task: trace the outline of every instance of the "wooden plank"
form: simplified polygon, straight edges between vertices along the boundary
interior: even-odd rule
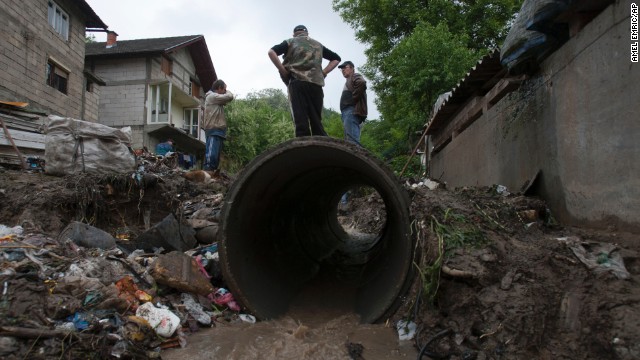
[[[16,107],[23,108],[27,106],[29,104],[25,102],[18,102],[4,101],[0,101],[0,104],[8,105]]]
[[[502,78],[485,96],[487,99],[487,103],[488,109],[501,100],[505,96],[509,93],[519,88],[523,81],[525,81],[527,77],[526,75],[522,75],[518,77]]]
[[[40,150],[44,150],[45,148],[46,135],[32,132],[13,129],[9,129],[10,134],[16,146],[20,148],[36,149]],[[11,146],[11,143],[4,133],[5,132],[0,132],[0,146]]]
[[[470,117],[474,117],[474,120],[479,117],[478,112],[482,115],[483,97],[477,96],[470,99],[461,109],[457,114],[453,116],[443,129],[436,134],[434,134],[434,143],[440,143],[442,138],[454,137],[460,132],[460,128],[465,124]]]

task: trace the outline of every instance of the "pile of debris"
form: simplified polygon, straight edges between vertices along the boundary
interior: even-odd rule
[[[191,333],[220,324],[255,322],[255,318],[241,311],[221,274],[216,242],[217,224],[224,194],[233,179],[221,174],[209,181],[188,178],[168,160],[147,155],[136,173],[121,175],[51,177],[39,172],[3,171],[0,177],[0,271],[0,358],[160,358],[163,349],[174,348],[188,352]],[[566,228],[557,223],[542,200],[511,193],[501,186],[449,190],[427,179],[407,182],[406,187],[411,197],[412,229],[416,237],[415,280],[397,312],[388,319],[403,341],[414,341],[419,355],[455,359],[522,358],[603,358],[630,359],[640,357],[640,291],[636,278],[640,271],[640,244],[632,233]],[[375,191],[354,191],[346,208],[337,213],[343,227],[366,233],[381,232],[386,218],[384,203]],[[365,359],[375,355],[355,342],[340,356],[349,357],[353,349]]]
[[[141,155],[139,170],[132,174],[112,176],[78,175],[60,178],[44,175],[41,171],[23,172],[3,171],[4,182],[0,182],[0,197],[5,206],[1,214],[4,219],[20,225],[0,225],[0,285],[2,289],[0,300],[0,358],[54,357],[59,358],[158,358],[163,348],[186,346],[185,331],[202,326],[214,326],[215,322],[256,321],[251,315],[240,313],[240,308],[226,287],[220,271],[216,240],[218,216],[223,195],[220,191],[228,187],[229,177],[220,176],[214,184],[199,184],[186,181],[183,171],[170,162],[170,158]],[[41,200],[41,210],[35,210]],[[59,226],[67,224],[60,232]]]

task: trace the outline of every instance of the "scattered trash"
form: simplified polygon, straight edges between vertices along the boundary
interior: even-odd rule
[[[510,194],[506,186],[502,185],[496,185],[495,188],[495,192],[500,195],[505,196],[511,195]]]
[[[230,309],[234,311],[239,311],[241,310],[239,306],[236,302],[233,296],[227,289],[223,288],[219,288],[213,295],[213,302],[219,305],[226,305]]]
[[[203,325],[211,325],[211,315],[207,314],[204,310],[201,304],[197,303],[193,296],[187,293],[181,293],[181,299],[183,304],[188,313],[199,323]]]
[[[609,272],[613,273],[618,279],[628,279],[631,275],[625,268],[623,259],[617,250],[617,246],[613,244],[588,241],[583,241],[576,237],[564,237],[556,239],[565,242],[572,251],[586,267],[593,271],[597,274]]]
[[[22,235],[24,230],[22,226],[7,227],[6,225],[0,225],[0,238],[2,238],[6,236],[15,235]]]
[[[430,190],[434,190],[440,187],[441,183],[438,182],[430,179],[429,178],[425,178],[424,180],[417,183],[411,184],[410,185],[407,181],[407,185],[414,189],[418,188],[419,187],[426,187]]]
[[[252,315],[248,314],[238,314],[239,318],[244,322],[250,323],[252,324],[256,322],[256,318]]]
[[[170,311],[166,309],[157,308],[150,302],[146,302],[137,308],[136,315],[146,320],[159,336],[170,337],[180,325],[180,318]]]
[[[416,323],[415,323],[411,321],[399,320],[396,325],[396,328],[398,332],[399,338],[399,340],[403,341],[404,340],[412,340],[415,335],[417,327]]]

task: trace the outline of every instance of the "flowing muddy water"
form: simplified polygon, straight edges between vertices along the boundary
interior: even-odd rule
[[[162,352],[162,359],[168,360],[231,359],[235,360],[250,359],[280,360],[285,359],[415,359],[417,355],[412,341],[399,341],[397,333],[393,327],[382,324],[360,324],[357,316],[353,314],[346,314],[327,320],[324,315],[316,317],[306,316],[310,321],[302,321],[289,315],[277,320],[258,322],[254,324],[240,323],[224,325],[218,323],[215,328],[204,329],[187,337],[187,346],[183,349],[170,349]],[[362,345],[361,357],[349,356],[349,344],[352,344],[351,349],[357,349],[358,344]]]
[[[320,274],[330,274],[326,276],[320,276],[308,284],[292,302],[286,315],[276,320],[263,321],[252,324],[238,322],[234,323],[216,323],[216,327],[203,329],[187,337],[187,346],[183,349],[170,349],[162,352],[162,359],[167,360],[231,359],[235,360],[248,359],[280,360],[285,359],[365,359],[369,360],[386,359],[415,359],[417,355],[413,341],[400,341],[396,330],[393,324],[361,324],[358,315],[352,312],[355,302],[356,286],[348,281],[350,274],[344,271],[338,271],[340,280],[336,280],[336,269],[332,271],[321,271]],[[371,236],[346,228],[357,240],[355,245],[364,246],[371,242]]]

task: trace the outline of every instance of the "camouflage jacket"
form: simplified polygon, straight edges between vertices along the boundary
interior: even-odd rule
[[[293,79],[310,82],[324,87],[324,76],[322,72],[322,60],[326,59],[330,61],[336,60],[340,62],[341,58],[337,54],[325,47],[319,42],[311,38],[304,33],[284,41],[271,48],[279,55],[284,55],[283,66],[290,72]]]

